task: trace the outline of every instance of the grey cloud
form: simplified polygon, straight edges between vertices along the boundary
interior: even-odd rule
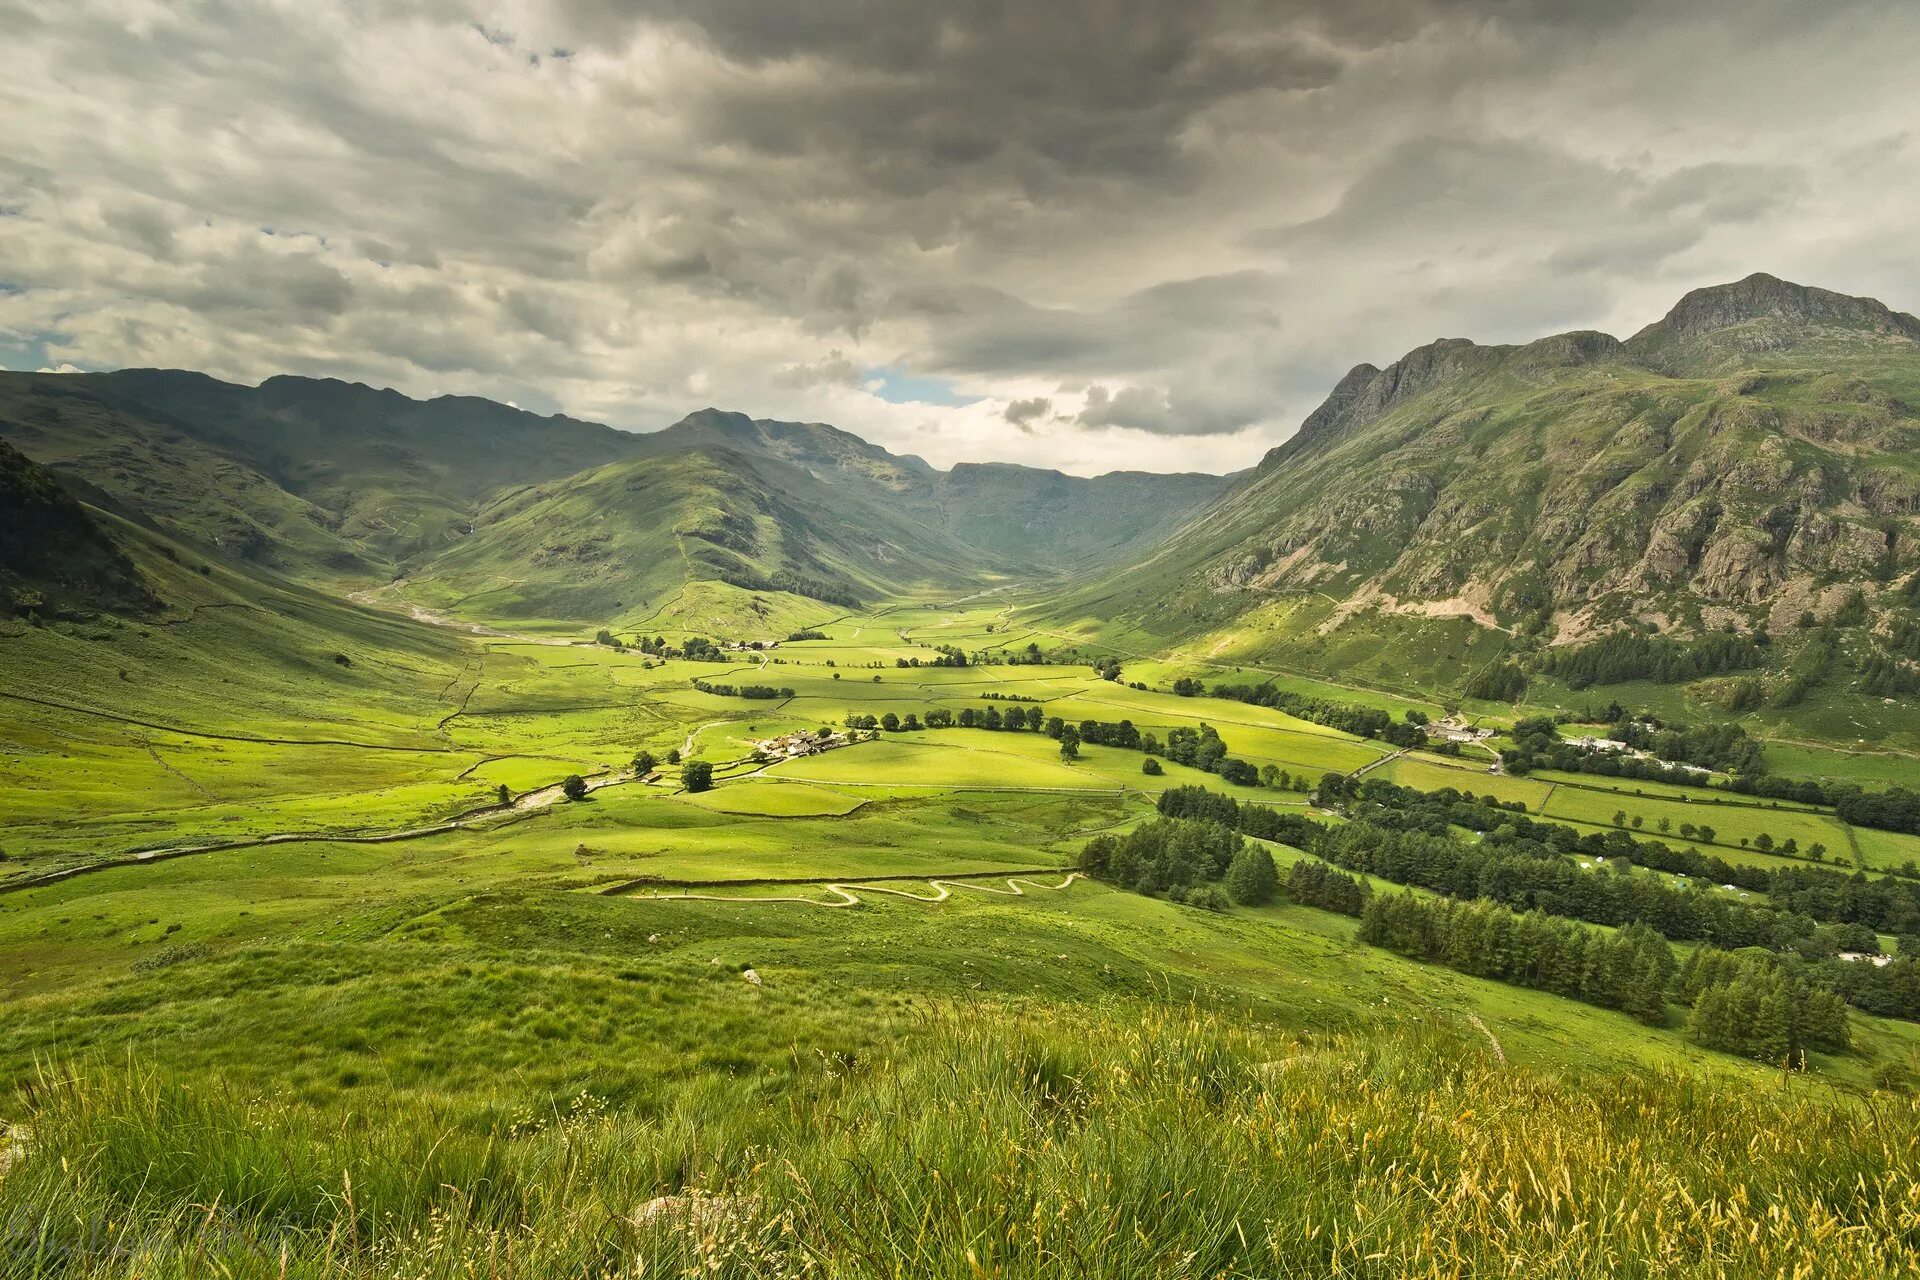
[[[652,427],[709,401],[847,423],[904,447],[1126,464],[1113,448],[1238,466],[1289,431],[1343,370],[1444,335],[1513,341],[1563,327],[1637,328],[1687,287],[1763,269],[1917,305],[1911,254],[1920,146],[1899,123],[1920,113],[1902,58],[1920,37],[1920,9],[1881,0],[1710,0],[1681,7],[1644,0],[1069,0],[1065,3],[700,0],[422,0],[383,6],[323,0],[291,9],[232,0],[148,8],[136,24],[118,0],[0,1],[14,56],[0,86],[0,205],[10,212],[0,326],[46,345],[52,362],[193,364],[242,378],[293,368],[362,376],[417,392],[548,390],[564,409]],[[883,366],[956,381],[978,407],[888,406],[862,389],[858,370]]]
[[[1013,400],[1007,404],[1003,414],[1006,421],[1023,431],[1031,432],[1033,422],[1051,412],[1053,403],[1046,397],[1033,397]]]
[[[859,384],[861,375],[857,366],[840,351],[834,350],[822,359],[809,363],[790,365],[780,370],[779,379],[783,385],[798,388],[822,386],[855,387]]]

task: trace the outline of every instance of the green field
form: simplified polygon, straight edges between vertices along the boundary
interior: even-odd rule
[[[527,1187],[546,1185],[526,1162],[566,1132],[641,1152],[576,1184],[635,1204],[695,1189],[788,1203],[758,1180],[753,1144],[778,1140],[808,1169],[828,1169],[840,1150],[782,1127],[818,1107],[864,1107],[955,1053],[993,1076],[995,1045],[1038,1057],[1020,1069],[1115,1104],[1152,1075],[1094,1087],[1105,1066],[1072,1066],[1091,1044],[1172,1035],[1236,1081],[1227,1092],[1270,1120],[1302,1095],[1251,1082],[1283,1078],[1413,1089],[1398,1063],[1456,1065],[1456,1083],[1502,1113],[1583,1105],[1567,1089],[1686,1079],[1659,1108],[1677,1114],[1687,1097],[1762,1097],[1778,1074],[1692,1042],[1677,1011],[1665,1025],[1412,961],[1355,942],[1353,920],[1295,903],[1207,912],[1082,879],[1053,890],[1089,838],[1142,823],[1166,787],[1196,784],[1297,813],[1314,813],[1304,793],[1238,786],[1175,762],[1148,776],[1141,751],[1088,744],[1069,762],[1046,734],[955,728],[894,732],[795,761],[756,763],[756,743],[859,715],[1037,705],[1068,722],[1130,720],[1145,733],[1211,724],[1235,756],[1315,782],[1331,771],[1493,796],[1596,830],[1616,814],[1715,825],[1714,854],[1758,865],[1785,862],[1736,847],[1762,830],[1881,868],[1912,858],[1920,840],[1845,827],[1829,812],[1711,805],[1679,788],[1489,773],[1479,758],[1408,753],[1257,706],[1166,691],[1185,658],[1127,659],[1119,682],[1077,664],[898,667],[942,644],[1068,642],[1021,626],[1008,604],[910,604],[817,621],[831,636],[721,663],[663,661],[590,643],[578,629],[491,619],[492,635],[421,623],[225,570],[202,575],[155,562],[173,603],[163,619],[13,628],[1,703],[0,877],[1,1119],[33,1125],[36,1154],[0,1179],[0,1212],[31,1201],[39,1187],[181,1239],[211,1239],[176,1212],[184,1197],[239,1196],[315,1223],[333,1211],[245,1165],[254,1155],[181,1160],[244,1122],[331,1187],[343,1173],[402,1221],[477,1224],[467,1211],[382,1179],[392,1160],[340,1142],[408,1143],[438,1125],[451,1144],[398,1156],[443,1179],[483,1178],[495,1158]],[[1810,1072],[1841,1100],[1868,1092],[1920,1052],[1915,1025],[1854,1013],[1852,1052],[1815,1055]],[[366,1255],[302,1234],[287,1246],[301,1268],[381,1271]],[[1429,706],[1350,684],[1267,674],[1297,691],[1400,711]],[[240,1271],[274,1249],[251,1207],[212,1253]],[[794,697],[760,701],[699,692],[692,680],[791,686]],[[688,791],[670,750],[717,766],[711,790]],[[539,1246],[578,1259],[576,1227],[546,1226]],[[604,785],[569,803],[556,786],[571,773]],[[662,763],[650,784],[625,772],[642,748]],[[424,1270],[470,1262],[474,1234]],[[681,1257],[645,1228],[635,1249]],[[470,1135],[494,1135],[498,1156],[471,1155]],[[50,1063],[76,1084],[42,1091]],[[953,1177],[987,1152],[954,1152]],[[183,854],[119,866],[136,850]],[[1281,873],[1307,855],[1276,845]]]

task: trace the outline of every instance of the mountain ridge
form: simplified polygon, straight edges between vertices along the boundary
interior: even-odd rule
[[[1383,368],[1359,364],[1259,467],[1137,563],[1085,581],[1070,602],[1099,616],[1213,627],[1280,594],[1306,592],[1344,603],[1345,610],[1372,608],[1463,616],[1488,625],[1568,639],[1632,621],[1684,628],[1776,629],[1804,613],[1830,616],[1851,592],[1904,577],[1920,563],[1920,361],[1920,321],[1884,306],[1759,275],[1693,292],[1626,342],[1586,330],[1514,346],[1445,339],[1419,347]]]

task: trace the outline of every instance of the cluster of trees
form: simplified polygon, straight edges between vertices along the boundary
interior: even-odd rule
[[[1858,665],[1861,691],[1871,696],[1892,697],[1920,692],[1920,671],[1895,656],[1878,653],[1869,653],[1861,658]]]
[[[917,656],[896,658],[895,663],[896,667],[905,668],[918,668],[924,666],[944,668],[962,668],[969,665],[969,660],[965,652],[954,646],[941,644],[934,646],[937,656],[923,661]]]
[[[1690,1036],[1707,1047],[1768,1062],[1804,1066],[1807,1049],[1846,1050],[1851,1043],[1845,1004],[1840,997],[1793,974],[1778,958],[1759,952],[1734,953],[1704,946],[1690,956],[1677,975],[1676,991],[1691,1007],[1687,1025]]]
[[[1172,691],[1176,696],[1187,697],[1199,696],[1206,691],[1203,682],[1195,678],[1187,677],[1179,677],[1172,683]]]
[[[1010,649],[995,651],[999,665],[1048,665],[1050,660],[1047,654],[1043,652],[1037,642],[1030,642],[1022,649]]]
[[[1901,832],[1920,834],[1920,793],[1896,785],[1883,792],[1867,792],[1852,786],[1833,785],[1826,789],[1839,818],[1854,824]]]
[[[1151,896],[1163,895],[1189,905],[1223,910],[1229,898],[1244,905],[1261,905],[1275,899],[1280,881],[1271,854],[1218,822],[1179,818],[1158,818],[1121,836],[1098,835],[1082,849],[1079,868],[1092,877]]]
[[[1254,837],[1283,843],[1307,850],[1315,849],[1327,828],[1301,815],[1247,802],[1198,786],[1179,786],[1166,789],[1158,799],[1158,811],[1163,816],[1214,822]]]
[[[1359,936],[1364,941],[1416,959],[1441,963],[1462,972],[1567,996],[1604,1007],[1623,1010],[1642,1021],[1656,1025],[1664,1021],[1667,990],[1679,967],[1670,945],[1654,931],[1638,924],[1612,933],[1585,927],[1536,909],[1518,914],[1492,902],[1423,898],[1406,892],[1372,897],[1362,914]]]
[[[1466,697],[1498,702],[1515,702],[1524,694],[1529,684],[1529,676],[1523,665],[1514,660],[1508,659],[1485,665],[1474,672],[1461,691]]]
[[[705,637],[691,636],[684,640],[677,651],[666,647],[663,640],[658,651],[660,656],[672,657],[676,656],[695,661],[724,662],[729,660],[724,649],[720,644]]]
[[[997,691],[986,691],[979,695],[982,700],[1022,703],[1037,703],[1042,700],[1032,696],[1008,693]]]
[[[756,574],[737,568],[723,571],[718,576],[730,585],[754,592],[782,592],[804,596],[850,609],[858,609],[863,602],[861,598],[844,584],[808,577],[783,568],[771,574]]]
[[[1260,783],[1260,771],[1248,761],[1229,755],[1227,746],[1213,727],[1203,722],[1198,728],[1182,726],[1169,730],[1165,743],[1160,745],[1150,733],[1142,739],[1142,749],[1152,754],[1160,754],[1177,763],[1216,774],[1234,785],[1254,786]]]
[[[1101,678],[1110,681],[1119,681],[1122,671],[1120,660],[1116,656],[1107,655],[1099,658],[1092,663],[1092,667]]]
[[[1268,685],[1219,685],[1212,690],[1213,696],[1278,710],[1295,717],[1362,737],[1385,740],[1396,746],[1411,747],[1424,742],[1428,716],[1412,709],[1400,721],[1384,710],[1300,694]]]
[[[817,629],[807,628],[788,634],[787,642],[794,642],[820,640],[825,640],[829,638],[825,633]]]
[[[692,681],[694,689],[708,694],[757,700],[791,699],[796,695],[792,687],[776,687],[759,684],[751,684],[738,686],[711,682],[697,678]]]
[[[1346,874],[1317,859],[1309,858],[1296,861],[1290,870],[1286,884],[1288,898],[1297,903],[1354,917],[1362,917],[1372,897],[1371,887],[1364,879]]]
[[[1539,671],[1558,678],[1576,690],[1596,684],[1612,684],[1647,678],[1660,683],[1683,683],[1718,674],[1760,666],[1764,662],[1767,639],[1763,632],[1751,638],[1724,632],[1710,633],[1690,642],[1624,630],[1578,646],[1550,649],[1538,659]]]

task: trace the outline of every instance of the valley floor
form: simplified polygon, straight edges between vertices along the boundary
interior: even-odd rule
[[[0,1254],[6,1274],[641,1274],[831,1275],[1770,1274],[1817,1256],[1837,1274],[1906,1274],[1920,1259],[1920,1130],[1912,1100],[1874,1087],[1920,1061],[1920,1026],[1854,1014],[1855,1046],[1791,1074],[1699,1047],[1678,1028],[1412,961],[1358,942],[1352,919],[1295,903],[1205,911],[1072,875],[1086,841],[1149,820],[1165,788],[1224,783],[1173,761],[1149,777],[1139,751],[1088,743],[1071,762],[1045,733],[952,728],[892,732],[796,760],[756,759],[758,744],[872,715],[1017,709],[1168,734],[1211,724],[1239,757],[1300,782],[1240,797],[1317,818],[1305,790],[1330,772],[1493,794],[1587,830],[1707,810],[1706,798],[1589,778],[1492,776],[1485,762],[1396,749],[1257,706],[1164,691],[1180,661],[1127,653],[1119,682],[1077,664],[931,666],[938,645],[1018,654],[1067,642],[998,596],[859,611],[781,606],[823,636],[701,663],[608,647],[556,628],[466,627],[231,575],[175,572],[159,619],[12,627],[0,642],[0,994]],[[1852,830],[1826,810],[1720,806],[1711,852],[1758,865],[1799,865],[1740,843],[1763,829],[1881,870],[1920,855],[1920,838]],[[1282,676],[1332,697],[1441,709],[1360,683]],[[713,765],[714,788],[689,792],[673,754]],[[695,681],[776,691],[757,700],[694,688]],[[1273,844],[1282,872],[1303,853]]]

